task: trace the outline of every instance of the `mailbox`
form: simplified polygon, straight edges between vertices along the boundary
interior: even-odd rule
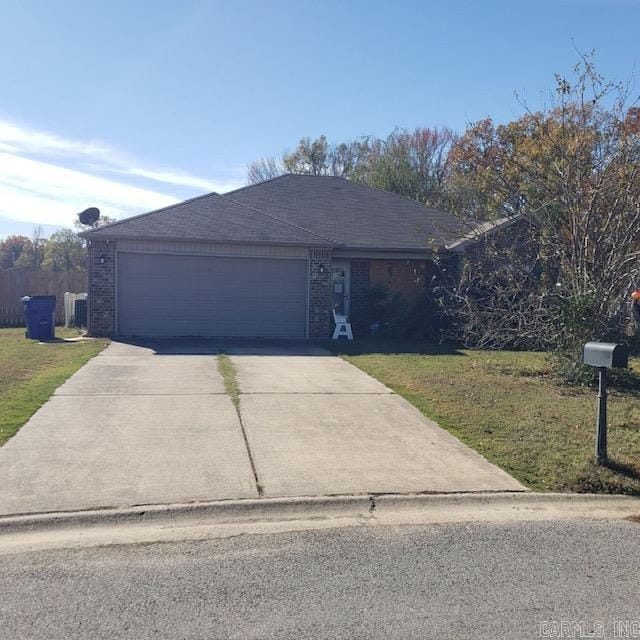
[[[583,364],[601,368],[628,368],[628,349],[624,344],[597,342],[589,342],[584,345],[583,352]]]
[[[583,363],[598,368],[598,402],[595,463],[599,465],[607,464],[607,373],[605,369],[615,367],[624,368],[628,367],[628,349],[624,344],[597,342],[589,342],[583,346]]]

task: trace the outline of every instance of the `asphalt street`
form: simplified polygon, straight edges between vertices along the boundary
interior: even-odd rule
[[[425,639],[432,638],[538,638],[561,623],[604,629],[607,637],[613,637],[615,623],[640,621],[640,524],[620,520],[363,527],[242,536],[193,542],[161,543],[17,553],[1,557],[0,637],[33,640],[124,638],[210,639],[321,638]]]

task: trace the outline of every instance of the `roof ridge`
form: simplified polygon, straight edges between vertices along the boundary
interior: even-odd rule
[[[342,176],[331,175],[327,174],[295,173],[291,172],[287,172],[252,184],[248,184],[220,195],[230,196],[230,195],[256,187],[287,177],[292,177],[299,178],[297,177],[312,178],[333,178],[356,184],[360,184]]]
[[[403,200],[418,204],[426,209],[446,213],[452,216],[455,215],[443,209],[427,205],[416,199],[383,189],[378,187],[366,184],[340,176],[331,176],[348,182],[357,186],[375,190],[385,194],[390,195]]]
[[[84,236],[85,234],[89,234],[95,231],[101,231],[126,222],[141,218],[167,210],[181,205],[212,196],[221,196],[223,195],[216,192],[211,192],[180,201],[151,211],[117,220],[96,228],[90,229],[83,232],[79,235]]]
[[[301,226],[294,223],[283,220],[271,214],[269,214],[251,205],[248,205],[237,201],[225,194],[216,194],[239,206],[246,208],[272,220],[274,220],[283,224],[310,234],[323,239],[333,244],[341,244],[334,239],[330,238]],[[255,185],[247,185],[251,187]]]
[[[281,219],[276,216],[267,213],[252,206],[237,201],[233,199],[233,195],[237,193],[246,191],[280,179],[288,177],[303,178],[329,178],[342,181],[361,190],[372,190],[418,206],[426,214],[430,212],[439,214],[443,214],[453,220],[457,217],[452,213],[442,208],[438,208],[427,205],[416,199],[373,186],[341,176],[333,175],[321,175],[289,172],[260,182],[247,185],[230,192],[221,195],[230,199],[234,202],[247,206],[262,214],[284,223],[313,234],[338,245],[345,245],[336,239],[327,237],[291,222]],[[443,236],[442,241],[446,242]]]
[[[227,196],[261,185],[286,177],[294,175],[298,175],[288,172],[280,175],[269,178],[256,183],[248,184],[233,190],[219,195]]]
[[[288,172],[263,181],[244,186],[221,195],[227,196],[280,179],[286,177],[332,178],[343,181],[353,185],[367,189],[371,189],[407,201],[418,204],[424,208],[453,215],[444,209],[428,205],[416,199],[371,185],[360,182],[343,176],[331,175],[323,175],[303,173],[296,173]]]
[[[223,198],[237,206],[244,208],[285,225],[305,232],[334,244],[339,244],[336,240],[329,238],[298,225],[278,218],[254,207],[237,201],[229,197],[225,194],[221,194],[217,192],[211,192],[203,194],[156,209],[151,211],[121,219],[99,227],[85,231],[80,235],[89,234],[95,231],[102,231],[121,224],[165,211],[196,201],[214,196]],[[284,176],[279,176],[264,182],[268,182]],[[255,185],[246,185],[248,187]]]

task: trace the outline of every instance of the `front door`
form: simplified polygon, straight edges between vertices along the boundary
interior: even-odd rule
[[[332,300],[332,309],[339,315],[348,315],[350,311],[350,263],[347,261],[334,261],[332,265],[332,278],[331,282]]]

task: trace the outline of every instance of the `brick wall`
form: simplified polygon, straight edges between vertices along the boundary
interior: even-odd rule
[[[365,293],[372,285],[381,284],[392,293],[400,293],[411,299],[424,290],[428,273],[427,260],[351,260],[351,320],[357,322],[358,314],[363,305]],[[113,336],[116,329],[116,276],[115,243],[95,240],[89,244],[89,300],[88,329],[91,336]],[[311,249],[310,255],[309,324],[309,338],[329,338],[332,326],[331,313],[331,275],[332,249]]]
[[[115,334],[115,316],[116,308],[115,293],[116,275],[115,252],[115,243],[111,242],[91,240],[88,249],[89,258],[88,265],[89,274],[88,301],[88,331],[91,336],[111,336]]]
[[[388,260],[371,260],[369,271],[369,280],[370,286],[382,286],[391,294],[401,294],[409,300],[414,300],[424,292],[426,285],[428,260],[404,260],[390,259]]]
[[[370,264],[368,260],[351,260],[351,298],[350,319],[352,324],[359,326],[364,310],[366,298],[366,293],[370,286],[370,277],[369,279]]]
[[[310,249],[310,279],[309,302],[309,338],[322,338],[329,337],[331,328],[331,271],[332,249]]]

